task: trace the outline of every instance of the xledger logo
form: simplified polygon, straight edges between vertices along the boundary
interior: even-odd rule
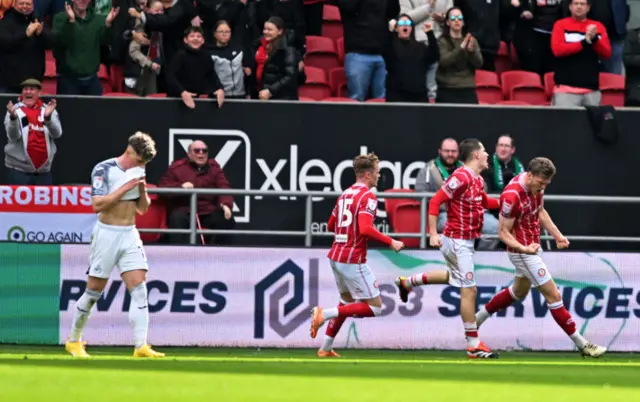
[[[309,319],[311,308],[318,304],[319,297],[318,292],[318,284],[319,262],[317,258],[311,258],[309,262],[307,284],[308,303],[303,308],[299,308],[304,304],[305,294],[305,270],[289,259],[268,275],[255,286],[254,339],[261,339],[265,338],[265,317],[268,313],[268,322],[271,329],[284,339]],[[293,314],[295,310],[299,311],[285,323],[283,319]],[[275,287],[269,295],[269,301],[265,302],[268,292]],[[281,306],[283,306],[283,316],[281,317]],[[288,300],[284,300],[288,294],[290,295]],[[288,275],[292,276],[283,281]]]
[[[217,161],[223,170],[229,175],[229,171],[244,172],[244,179],[242,183],[232,183],[233,188],[251,189],[251,143],[246,133],[238,130],[210,130],[188,129],[169,129],[169,164],[186,156],[188,146],[195,140],[200,140],[206,143],[212,152],[209,156]],[[235,201],[233,211],[236,222],[241,223],[248,223],[250,219],[250,196],[234,196]]]
[[[10,241],[19,242],[48,243],[83,243],[83,234],[75,232],[54,232],[32,231],[25,231],[24,227],[14,226],[8,230],[6,239]]]

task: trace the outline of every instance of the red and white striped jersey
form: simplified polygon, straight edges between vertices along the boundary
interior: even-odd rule
[[[480,237],[484,221],[484,214],[483,197],[485,196],[484,179],[466,166],[462,166],[455,170],[443,185],[442,189],[450,200],[446,203],[447,220],[443,233],[446,237],[458,239],[470,240]]]
[[[507,219],[515,219],[513,229],[513,233],[515,237],[522,245],[527,246],[531,244],[540,242],[540,226],[539,213],[543,206],[543,190],[536,195],[530,193],[524,183],[524,178],[527,173],[521,173],[512,179],[502,192],[500,199],[501,208],[500,215]],[[513,252],[517,252],[509,247],[508,251]]]
[[[334,241],[328,256],[331,260],[342,263],[361,264],[366,262],[367,246],[368,238],[360,234],[360,228],[358,222],[358,214],[365,213],[372,215],[375,219],[377,208],[377,198],[370,188],[363,184],[356,183],[344,191],[338,198],[332,214],[335,220]]]

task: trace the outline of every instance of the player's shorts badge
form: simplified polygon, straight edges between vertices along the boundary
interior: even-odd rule
[[[538,274],[540,277],[544,277],[546,274],[546,270],[544,268],[540,268],[538,271]]]
[[[378,289],[376,288],[378,288],[378,284],[376,279],[373,284],[374,288]]]
[[[470,281],[474,279],[474,275],[473,272],[467,272],[465,276],[466,276],[466,279]]]

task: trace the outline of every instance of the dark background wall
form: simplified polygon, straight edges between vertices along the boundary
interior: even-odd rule
[[[466,107],[429,105],[401,106],[378,104],[339,104],[252,102],[228,102],[219,110],[213,102],[199,101],[195,110],[188,110],[177,100],[151,99],[61,98],[57,104],[64,130],[53,167],[55,183],[89,183],[91,170],[98,162],[121,154],[125,150],[127,137],[138,129],[150,133],[157,142],[158,156],[147,168],[148,181],[156,184],[171,160],[184,157],[183,143],[200,138],[210,146],[211,154],[225,160],[224,170],[234,188],[273,189],[274,180],[267,184],[267,175],[275,176],[278,185],[285,189],[336,190],[336,184],[344,188],[354,180],[349,161],[364,148],[379,154],[383,175],[379,189],[412,186],[420,164],[435,156],[441,139],[449,135],[459,140],[471,137],[479,138],[492,153],[499,134],[510,133],[517,141],[517,155],[525,164],[534,156],[546,156],[555,161],[558,173],[547,194],[619,195],[639,196],[640,171],[636,167],[640,145],[640,112],[624,110],[617,113],[620,135],[618,143],[607,145],[595,139],[585,111],[544,108]],[[574,204],[547,202],[547,208],[565,234],[581,235],[639,236],[638,205]],[[239,209],[235,215],[249,217],[239,228],[294,230],[304,230],[304,200],[248,199],[237,197]],[[247,237],[236,240],[244,244],[303,244],[303,238],[279,238]],[[314,221],[319,223],[327,221],[334,199],[314,202]],[[610,249],[610,244],[581,244],[589,248]],[[314,240],[314,244],[327,244],[328,239]],[[0,167],[0,177],[5,178],[4,163]],[[11,98],[0,96],[0,102],[7,103]],[[634,244],[615,248],[636,249]],[[309,182],[304,176],[317,177]]]

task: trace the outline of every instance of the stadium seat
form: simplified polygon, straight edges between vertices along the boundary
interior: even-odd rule
[[[476,89],[479,102],[486,104],[494,104],[504,100],[502,89],[500,85],[498,74],[490,71],[480,70],[476,70]]]
[[[166,98],[167,96],[167,94],[165,93],[154,93],[156,94],[151,94],[146,96],[146,97],[151,98]]]
[[[496,74],[501,74],[504,72],[509,71],[513,69],[513,62],[510,54],[509,53],[508,47],[505,42],[501,41],[499,49],[494,61],[495,68]]]
[[[130,93],[124,92],[106,92],[102,95],[104,96],[115,97],[138,97],[138,95]]]
[[[342,65],[344,65],[345,59],[344,38],[344,37],[339,37],[341,38],[336,39],[336,43],[337,51],[341,64]]]
[[[544,75],[544,87],[547,96],[550,100],[553,96],[555,84],[554,77],[554,72],[549,72]]]
[[[306,79],[305,84],[299,87],[298,95],[301,97],[311,98],[315,100],[321,100],[325,98],[331,97],[331,89],[328,81],[326,72],[323,70],[318,68],[305,66]]]
[[[304,62],[305,66],[321,68],[328,73],[333,69],[341,66],[341,62],[338,55],[335,42],[330,38],[314,36],[306,36],[306,53],[304,57]]]
[[[52,50],[46,50],[45,53],[45,59],[48,63],[48,61],[54,61],[55,63],[55,58],[54,58]]]
[[[420,202],[416,199],[400,198],[384,198],[385,206],[385,210],[387,214],[387,218],[391,227],[395,229],[395,222],[396,210],[397,206],[401,203],[410,203],[417,204],[419,207]],[[411,189],[407,189],[401,188],[399,189],[395,188],[385,190],[384,193],[414,193],[415,191]]]
[[[57,88],[56,67],[55,60],[47,60],[45,63],[45,74],[43,78],[42,85],[42,94],[53,95],[57,93]]]
[[[335,41],[344,35],[344,31],[338,6],[324,4],[323,12],[322,36],[329,38]]]
[[[347,81],[345,71],[343,67],[337,67],[329,71],[329,84],[332,90],[333,96],[344,97],[347,93],[346,89]]]
[[[103,93],[111,92],[114,91],[114,90],[110,76],[107,67],[103,64],[101,64],[97,75],[103,89]]]
[[[531,104],[523,101],[515,100],[504,100],[499,102],[498,101],[497,105],[516,105],[527,106],[531,106]]]
[[[392,226],[395,233],[420,233],[420,227],[421,223],[420,214],[420,204],[413,202],[401,202],[396,205],[395,216],[395,225]],[[420,245],[420,238],[398,238],[409,248],[418,248]]]
[[[317,100],[313,98],[301,96],[299,96],[298,100],[302,102],[316,102]]]
[[[602,94],[602,98],[601,105],[610,105],[616,107],[623,107],[625,102],[625,77],[621,75],[606,73],[600,73],[600,90]]]
[[[152,202],[146,214],[142,215],[136,213],[136,224],[137,228],[150,229],[167,229],[167,212],[165,204],[161,200],[157,200]],[[140,233],[140,237],[143,243],[153,243],[158,241],[161,236],[161,233]]]
[[[347,103],[360,103],[359,101],[351,98],[345,97],[330,97],[320,100],[323,102],[334,102],[338,103],[342,102]]]
[[[539,75],[533,72],[521,71],[507,71],[502,73],[502,86],[504,95],[506,100],[512,100],[523,101],[535,105],[548,105],[549,103]]]
[[[53,60],[46,60],[45,65],[45,77],[48,77],[55,78],[57,74],[55,60],[51,59]]]
[[[113,90],[119,92],[123,92],[124,88],[124,70],[123,66],[112,64],[110,67],[110,75],[111,83]]]

